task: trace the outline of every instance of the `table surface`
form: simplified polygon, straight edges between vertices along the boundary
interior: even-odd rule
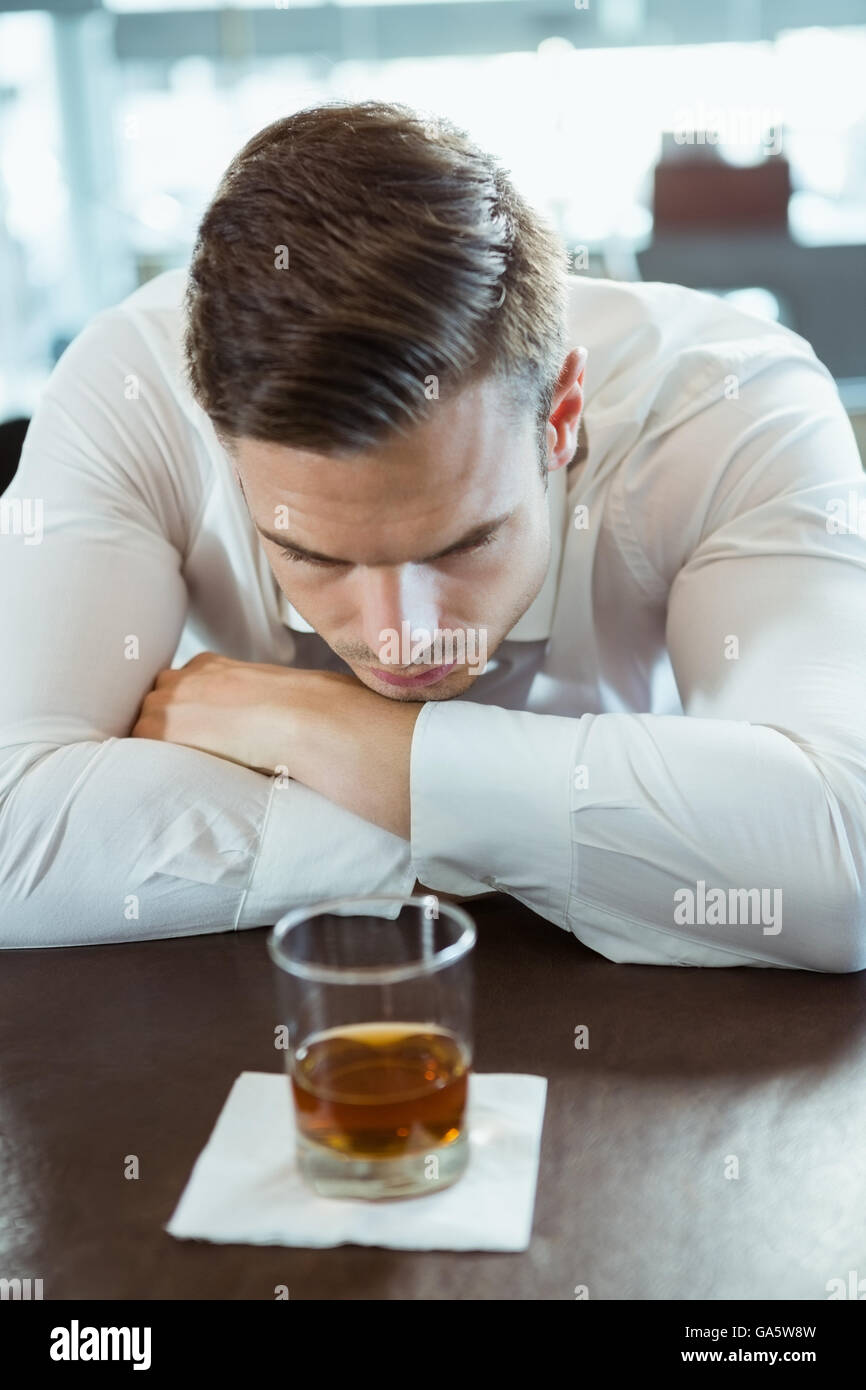
[[[0,1277],[43,1278],[44,1299],[273,1299],[275,1285],[287,1284],[291,1299],[574,1299],[581,1285],[592,1299],[826,1299],[828,1280],[866,1274],[866,973],[834,976],[798,971],[616,965],[501,894],[477,904],[475,1069],[540,1073],[549,1079],[532,1239],[525,1253],[409,1252],[349,1245],[323,1250],[180,1242],[163,1231],[237,1075],[244,1070],[279,1071],[282,1055],[274,1050],[275,994],[264,929],[113,946],[3,951],[0,961]],[[138,1180],[124,1178],[124,1157],[134,1153],[141,1163]],[[575,1048],[575,1028],[587,1026],[589,1048]]]

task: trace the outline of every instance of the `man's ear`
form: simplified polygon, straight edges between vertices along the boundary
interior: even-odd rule
[[[554,393],[550,418],[548,424],[549,454],[549,472],[568,465],[578,449],[578,432],[583,406],[583,385],[585,366],[588,354],[586,347],[578,347],[569,352],[561,368]]]

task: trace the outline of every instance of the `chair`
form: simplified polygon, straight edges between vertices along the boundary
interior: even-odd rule
[[[4,493],[13,480],[17,470],[23,444],[29,422],[29,418],[19,417],[0,422],[0,496]]]

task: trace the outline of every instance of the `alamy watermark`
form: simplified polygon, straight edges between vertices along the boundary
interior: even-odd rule
[[[696,107],[680,108],[672,123],[675,143],[679,145],[717,145],[754,147],[759,145],[764,155],[779,155],[782,149],[782,115],[781,110],[757,107],[706,107],[700,102]]]
[[[829,534],[857,534],[866,537],[866,496],[854,489],[850,489],[846,498],[838,497],[829,499],[825,505],[826,517],[826,529]]]
[[[686,887],[674,891],[674,924],[679,925],[761,925],[764,935],[777,935],[782,929],[782,888],[707,888],[705,880],[698,880],[694,889]]]
[[[0,1300],[25,1301],[43,1299],[43,1278],[18,1277],[10,1278],[0,1278]]]
[[[485,627],[464,629],[436,628],[432,634],[428,629],[412,628],[410,621],[403,621],[399,634],[395,628],[383,629],[380,633],[379,659],[383,665],[391,664],[406,668],[418,663],[435,667],[455,664],[464,665],[480,674],[485,669],[487,660],[487,631]]]
[[[60,1325],[52,1328],[49,1355],[53,1361],[131,1361],[133,1371],[150,1369],[151,1363],[151,1347],[152,1329],[148,1326],[83,1326],[74,1318],[69,1326]]]
[[[24,545],[32,545],[41,544],[43,537],[43,498],[9,497],[0,497],[0,535],[24,536]]]

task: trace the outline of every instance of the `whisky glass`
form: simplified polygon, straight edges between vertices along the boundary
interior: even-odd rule
[[[463,909],[429,895],[346,897],[289,910],[268,935],[268,950],[275,965],[287,1070],[296,1124],[296,1157],[302,1178],[322,1196],[377,1199],[425,1195],[455,1183],[468,1165],[467,1095],[472,1059],[472,952],[476,938],[475,924]]]

